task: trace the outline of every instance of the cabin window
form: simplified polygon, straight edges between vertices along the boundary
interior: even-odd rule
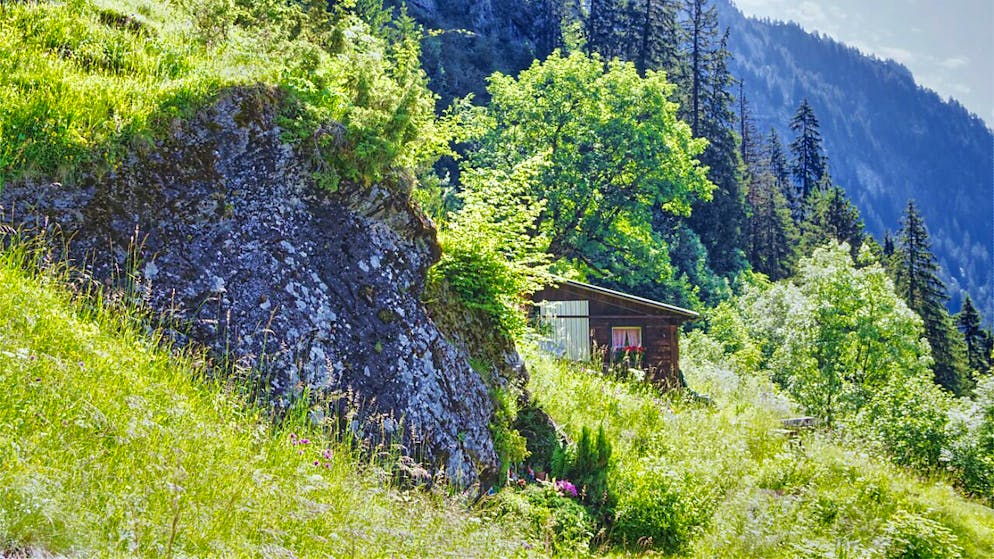
[[[642,331],[641,327],[612,327],[612,350],[623,350],[636,347],[641,349],[642,345]]]

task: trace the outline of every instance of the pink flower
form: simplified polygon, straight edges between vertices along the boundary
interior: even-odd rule
[[[561,494],[565,496],[573,497],[577,497],[578,493],[575,485],[570,482],[566,480],[559,480],[555,482],[555,487],[557,491]]]

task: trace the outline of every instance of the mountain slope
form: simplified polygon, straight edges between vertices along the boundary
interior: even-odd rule
[[[923,209],[952,299],[949,306],[956,311],[963,291],[968,291],[990,320],[994,315],[992,292],[992,169],[994,165],[994,139],[986,125],[956,102],[944,101],[935,93],[917,86],[910,72],[898,63],[876,59],[825,37],[807,33],[797,25],[746,18],[729,0],[715,0],[721,26],[730,28],[731,71],[743,81],[757,125],[764,133],[775,127],[784,139],[793,137],[786,125],[803,98],[808,97],[820,121],[834,180],[847,191],[861,211],[868,228],[878,239],[899,227],[900,212],[909,198],[915,198]],[[411,14],[430,32],[424,43],[426,69],[431,78],[430,87],[442,97],[442,103],[471,92],[485,102],[485,75],[496,70],[517,74],[533,57],[541,59],[562,42],[560,29],[576,30],[578,16],[568,3],[551,0],[487,0],[483,2],[442,2],[419,0],[409,5]]]
[[[877,238],[898,228],[900,214],[908,198],[917,199],[925,216],[952,299],[950,306],[956,311],[964,289],[979,301],[989,319],[992,313],[992,177],[994,166],[994,137],[984,122],[954,101],[943,101],[935,92],[917,86],[911,73],[902,65],[868,56],[826,37],[808,33],[795,24],[747,18],[728,0],[716,0],[721,24],[731,29],[729,47],[733,54],[732,72],[745,83],[745,91],[761,131],[776,128],[783,138],[792,137],[786,125],[803,98],[809,99],[820,121],[833,179],[845,188],[862,213],[867,227]]]

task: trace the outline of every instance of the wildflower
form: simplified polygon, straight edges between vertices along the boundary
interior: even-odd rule
[[[314,466],[318,466],[320,465],[320,461],[319,460],[315,460],[313,463]]]
[[[578,497],[578,493],[575,485],[570,482],[566,480],[559,480],[555,482],[555,487],[557,491],[562,495],[572,497]]]
[[[322,457],[326,460],[331,460],[333,457],[333,453],[332,449],[325,449],[322,453]]]

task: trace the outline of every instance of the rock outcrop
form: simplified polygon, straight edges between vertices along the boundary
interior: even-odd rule
[[[359,404],[351,429],[403,441],[409,455],[443,466],[449,476],[464,485],[496,472],[497,460],[489,427],[494,409],[485,385],[464,354],[445,340],[419,301],[427,268],[439,257],[434,228],[405,195],[383,185],[362,186],[343,184],[335,194],[317,190],[305,164],[306,158],[282,141],[276,120],[279,103],[276,91],[254,88],[227,91],[215,104],[188,121],[176,122],[167,138],[135,152],[125,165],[104,177],[86,179],[76,186],[36,184],[7,185],[0,196],[5,221],[56,227],[71,238],[70,257],[101,282],[131,276],[153,308],[186,325],[183,334],[216,350],[266,382],[278,405],[285,405],[306,390],[331,406]]]

